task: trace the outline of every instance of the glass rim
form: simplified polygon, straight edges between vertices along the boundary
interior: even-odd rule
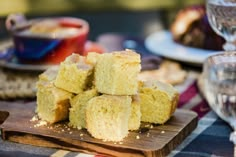
[[[214,57],[221,56],[236,56],[236,51],[223,51],[221,52],[216,54],[210,55],[205,59],[207,60]]]
[[[223,57],[236,57],[236,51],[224,51],[221,53],[214,54],[209,56],[205,59],[204,64],[205,65],[209,63],[216,64],[222,61],[223,59]],[[219,57],[222,57],[222,59],[215,59]],[[236,58],[235,61],[236,63]],[[231,61],[232,63],[232,60]]]

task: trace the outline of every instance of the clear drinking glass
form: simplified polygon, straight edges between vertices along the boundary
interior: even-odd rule
[[[204,92],[205,95],[208,102],[211,107],[218,115],[220,117],[231,125],[234,130],[235,131],[231,133],[230,140],[236,145],[236,51],[234,52],[229,52],[219,53],[219,54],[208,57],[204,63],[203,70]],[[236,155],[236,147],[235,147],[234,151],[234,155]]]
[[[236,50],[236,4],[236,0],[206,0],[206,4],[207,12],[208,19],[211,26],[216,33],[221,36],[226,40],[226,42],[223,47],[224,50],[229,51]]]

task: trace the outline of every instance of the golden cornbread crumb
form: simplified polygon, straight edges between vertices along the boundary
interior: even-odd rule
[[[38,127],[47,125],[47,122],[45,121],[40,120],[37,124],[34,125],[35,128]]]
[[[35,115],[35,117],[34,115],[30,121],[35,122],[33,121],[38,121],[39,120],[37,115]]]
[[[49,68],[41,74],[39,76],[39,81],[51,81],[55,80],[56,77],[58,73],[59,67],[60,66],[54,66]]]
[[[137,76],[141,69],[140,61],[140,55],[130,50],[126,50],[128,51],[122,51],[110,53],[107,53],[101,54],[97,61],[97,63],[95,67],[95,86],[98,91],[98,92],[106,94],[115,95],[133,95],[137,94],[138,86],[138,81]]]
[[[90,82],[91,82],[93,70],[93,66],[92,65],[85,62],[85,58],[77,54],[74,54],[66,58],[66,60],[60,64],[60,66],[58,74],[55,81],[55,86],[57,87],[76,94],[80,93],[85,90]]]
[[[132,102],[131,105],[131,114],[129,120],[129,124],[128,126],[129,130],[138,130],[140,126],[141,122],[141,118],[140,103],[139,98],[137,96],[133,96]]]
[[[96,52],[89,52],[86,57],[86,61],[87,63],[95,65],[97,61],[101,54],[100,54]]]
[[[139,92],[141,108],[141,112],[142,116],[141,117],[141,121],[159,124],[164,124],[171,117],[174,112],[175,111],[179,96],[178,92],[169,84],[163,83],[159,81],[148,81],[144,82],[142,87],[140,87]]]
[[[69,125],[75,128],[86,128],[85,113],[85,109],[88,101],[92,98],[98,94],[96,90],[94,89],[90,89],[92,90],[89,90],[79,94],[71,99],[70,104],[71,102],[71,106],[69,114]]]
[[[89,100],[87,105],[86,112],[86,117],[87,129],[90,134],[94,137],[106,141],[114,141],[114,142],[123,140],[128,134],[128,123],[131,112],[131,97],[129,96],[116,96],[106,95],[102,95],[93,98]]]
[[[37,87],[37,106],[36,111],[40,119],[44,120],[50,123],[54,123],[63,120],[68,119],[70,103],[69,104],[69,100],[72,96],[72,93],[70,93],[64,90],[58,88],[54,86],[53,82],[45,82],[41,81],[43,82],[38,82]]]

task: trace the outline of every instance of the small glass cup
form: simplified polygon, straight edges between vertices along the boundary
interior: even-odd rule
[[[230,125],[234,130],[233,134],[232,132],[230,138],[230,139],[236,146],[236,51],[230,52],[225,52],[210,56],[205,60],[203,68],[203,77],[204,89],[204,93],[208,102],[210,106],[217,114],[220,117],[225,121],[230,124]],[[235,152],[234,154],[236,155],[236,147],[235,150],[234,148]]]
[[[223,45],[223,49],[226,51],[232,51],[236,50],[236,46],[235,41],[236,43],[236,1],[234,0],[206,0],[207,16],[211,26],[216,33],[221,36],[226,40],[226,43]]]

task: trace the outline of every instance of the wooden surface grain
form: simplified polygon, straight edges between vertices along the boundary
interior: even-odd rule
[[[35,116],[35,102],[25,103],[11,103],[8,102],[4,103],[0,103],[0,123],[0,127],[2,131],[2,139],[20,143],[21,143],[39,146],[63,149],[82,152],[92,154],[100,154],[112,156],[149,156],[147,157],[165,156],[172,150],[178,146],[197,126],[197,114],[191,111],[177,109],[175,113],[167,123],[163,125],[151,125],[147,123],[142,123],[140,130],[131,132],[129,134],[122,142],[108,142],[93,138],[85,129],[80,130],[69,127],[67,121],[51,125],[39,125],[41,120],[32,121],[32,117]]]

